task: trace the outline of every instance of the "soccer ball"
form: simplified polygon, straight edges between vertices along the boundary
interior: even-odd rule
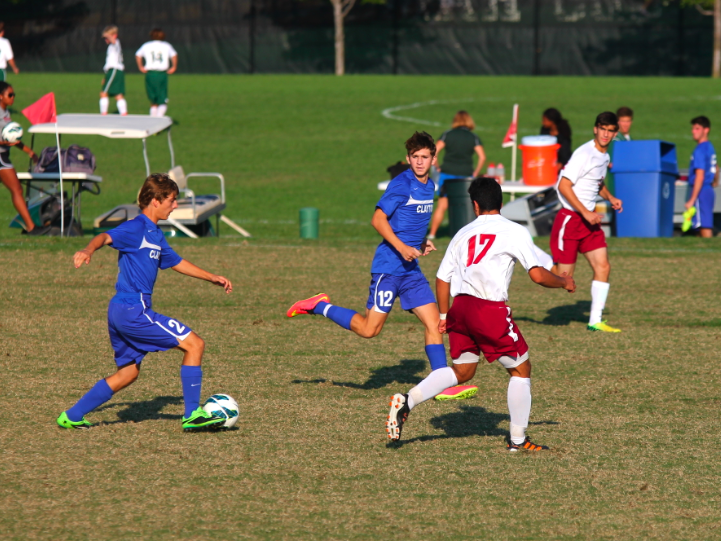
[[[224,394],[215,394],[208,398],[208,399],[203,406],[204,411],[205,411],[216,416],[225,418],[225,421],[221,427],[230,428],[234,426],[238,419],[239,413],[239,408],[237,403],[231,396]]]
[[[24,132],[20,124],[16,122],[10,122],[2,129],[1,136],[2,140],[10,143],[14,143],[18,141],[22,138]]]

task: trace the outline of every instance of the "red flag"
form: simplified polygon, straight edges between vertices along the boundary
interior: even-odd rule
[[[516,143],[517,137],[518,106],[518,104],[515,104],[513,110],[513,116],[512,121],[509,127],[505,136],[502,144],[502,148],[512,147]]]
[[[52,92],[47,94],[31,105],[22,110],[22,112],[30,122],[32,124],[49,123],[53,123],[57,122],[57,118],[54,93]]]

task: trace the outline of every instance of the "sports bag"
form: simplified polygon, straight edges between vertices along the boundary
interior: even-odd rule
[[[61,149],[62,165],[62,169],[64,173],[80,173],[93,174],[96,168],[96,162],[95,157],[91,151],[87,148],[76,145],[71,145],[66,149]],[[47,147],[42,150],[38,163],[33,167],[33,172],[40,173],[55,173],[59,172],[57,153],[57,147]]]

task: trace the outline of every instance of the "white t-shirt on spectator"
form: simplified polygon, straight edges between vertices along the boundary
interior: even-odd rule
[[[178,55],[175,49],[166,41],[155,40],[147,42],[140,47],[135,55],[144,58],[145,64],[145,68],[150,71],[167,71],[170,66],[170,59]]]
[[[565,177],[569,179],[573,185],[573,192],[585,208],[592,212],[595,208],[596,201],[601,185],[606,175],[610,159],[608,153],[602,153],[596,149],[594,139],[577,148],[570,159],[561,171],[556,186],[561,204],[567,210],[576,211],[558,190],[561,179]]]
[[[6,69],[8,61],[14,58],[13,52],[9,40],[3,37],[0,37],[0,69]]]

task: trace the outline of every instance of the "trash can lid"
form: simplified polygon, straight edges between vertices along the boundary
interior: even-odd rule
[[[537,135],[535,136],[528,136],[522,137],[521,141],[522,145],[527,146],[548,146],[557,144],[557,139],[555,136],[547,135]]]

